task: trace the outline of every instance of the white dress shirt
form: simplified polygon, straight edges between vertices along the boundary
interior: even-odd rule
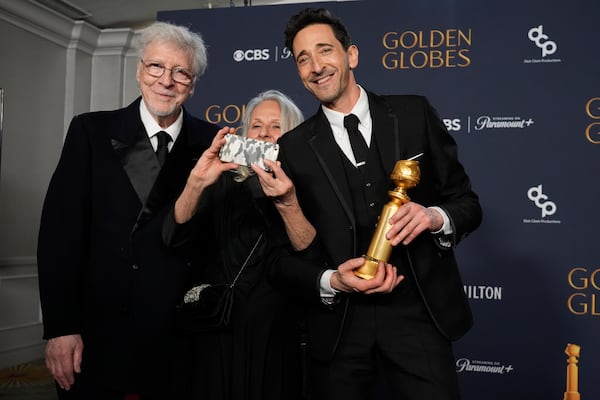
[[[156,134],[161,131],[167,132],[170,136],[172,140],[169,142],[168,147],[169,151],[170,151],[181,130],[183,122],[183,110],[180,110],[179,116],[173,124],[166,128],[162,128],[154,118],[148,109],[143,99],[140,102],[140,113],[141,119],[155,152],[158,146],[158,141]]]

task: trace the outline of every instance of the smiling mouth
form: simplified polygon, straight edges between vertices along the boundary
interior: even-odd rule
[[[333,75],[333,73],[329,74],[328,74],[317,79],[313,79],[312,82],[313,83],[319,85],[321,85],[330,81]]]
[[[176,96],[173,93],[169,92],[159,92],[155,91],[154,93],[159,96],[162,97],[166,97],[171,98]]]

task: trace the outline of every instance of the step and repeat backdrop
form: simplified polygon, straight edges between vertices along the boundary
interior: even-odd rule
[[[567,344],[571,345],[571,364],[582,399],[600,399],[597,377],[600,360],[600,106],[600,6],[596,0],[560,2],[501,0],[412,1],[394,0],[334,2],[159,12],[157,19],[190,26],[204,37],[209,49],[209,68],[186,107],[191,113],[217,124],[237,126],[247,100],[264,89],[281,89],[296,101],[307,117],[319,106],[299,82],[293,59],[283,43],[283,32],[288,18],[306,6],[325,6],[344,20],[361,54],[355,74],[360,85],[379,93],[423,94],[430,99],[459,145],[459,155],[471,177],[484,209],[483,226],[459,246],[458,254],[466,292],[475,313],[475,327],[455,345],[456,366],[465,400],[560,399],[567,389]]]

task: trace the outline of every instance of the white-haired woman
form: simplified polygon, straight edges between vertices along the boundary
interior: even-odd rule
[[[219,158],[225,135],[235,133],[234,128],[223,128],[216,136],[210,148],[205,151],[190,174],[186,187],[175,204],[173,216],[165,221],[165,239],[168,245],[178,247],[185,243],[197,258],[195,284],[226,284],[233,281],[243,265],[243,270],[236,281],[230,322],[226,327],[214,328],[192,319],[182,321],[182,339],[177,362],[175,398],[211,400],[263,400],[298,399],[301,393],[299,330],[299,309],[284,292],[269,281],[267,274],[269,260],[275,249],[290,245],[297,250],[305,249],[315,237],[315,230],[304,217],[296,199],[294,186],[276,162],[264,161],[271,173],[263,173],[259,166],[246,167],[223,162]],[[237,133],[250,138],[275,143],[280,136],[300,123],[303,118],[299,109],[287,96],[277,90],[267,90],[248,102],[242,124]]]

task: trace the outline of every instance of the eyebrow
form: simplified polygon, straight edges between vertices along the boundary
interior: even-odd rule
[[[157,64],[159,64],[165,67],[166,67],[166,62],[160,60],[152,59],[147,59],[143,58],[142,60],[145,62]],[[171,69],[176,68],[181,68],[189,72],[191,69],[180,64],[176,64],[172,66]]]
[[[317,47],[315,48],[320,49],[324,47],[334,47],[334,45],[328,42],[324,42],[326,43],[318,43],[313,47]],[[295,57],[297,58],[309,52],[305,49],[304,49]]]
[[[273,119],[255,118],[250,121],[251,123],[260,122],[277,123],[281,122],[280,121],[280,118]]]

